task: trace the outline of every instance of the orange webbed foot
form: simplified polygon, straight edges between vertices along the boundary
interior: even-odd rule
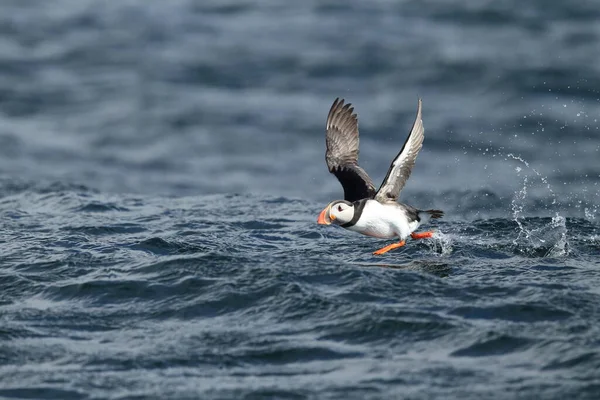
[[[376,255],[380,255],[386,253],[391,250],[401,247],[405,245],[405,241],[404,240],[400,241],[401,242],[391,244],[374,252],[373,254]]]
[[[415,233],[411,233],[412,240],[413,239],[421,239],[430,238],[433,236],[434,232],[433,231],[429,231],[427,232]]]

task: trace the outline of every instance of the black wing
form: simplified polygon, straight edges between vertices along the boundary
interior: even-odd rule
[[[424,138],[424,129],[422,119],[422,102],[419,98],[416,118],[411,131],[408,136],[401,150],[392,163],[382,184],[374,198],[381,203],[397,200],[402,189],[405,185],[410,175],[418,154],[421,148]]]
[[[350,103],[344,105],[344,100],[338,98],[334,102],[328,114],[326,128],[326,161],[329,171],[337,177],[344,189],[344,199],[351,202],[362,199],[374,197],[376,192],[375,188],[368,174],[358,165],[359,145],[359,136],[357,115],[353,113],[354,109]]]

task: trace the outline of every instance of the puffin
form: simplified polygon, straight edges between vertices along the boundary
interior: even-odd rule
[[[344,199],[331,201],[318,216],[317,223],[323,225],[337,225],[348,230],[369,236],[383,239],[398,238],[398,241],[375,251],[373,255],[380,255],[405,245],[406,238],[420,239],[433,237],[433,231],[415,232],[421,224],[443,216],[443,211],[433,209],[423,210],[398,202],[398,198],[410,175],[424,139],[424,129],[422,119],[422,100],[418,100],[417,114],[411,130],[402,148],[392,162],[380,187],[376,190],[370,177],[358,164],[359,142],[358,118],[351,103],[346,104],[344,99],[336,98],[329,111],[326,122],[326,150],[325,157],[328,170],[337,177],[344,190]]]

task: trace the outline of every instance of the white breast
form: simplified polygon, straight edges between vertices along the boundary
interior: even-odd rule
[[[365,235],[381,238],[386,238],[399,237],[404,240],[412,232],[418,228],[420,222],[416,221],[409,222],[404,209],[394,204],[382,204],[374,200],[367,200],[364,208],[362,214],[356,224],[346,229],[361,233]]]

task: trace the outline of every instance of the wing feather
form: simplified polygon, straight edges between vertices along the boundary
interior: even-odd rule
[[[372,181],[366,172],[358,165],[359,145],[358,119],[351,104],[344,104],[344,100],[337,98],[331,107],[327,118],[326,129],[326,161],[329,171],[335,175],[343,187],[344,191],[344,199],[348,201],[354,201],[366,198],[373,198],[375,194],[375,188]]]
[[[422,102],[419,98],[416,118],[412,128],[401,150],[392,163],[382,184],[375,196],[376,200],[382,203],[394,201],[397,201],[400,193],[407,181],[415,164],[416,158],[422,146],[424,138],[424,129],[422,119]]]

